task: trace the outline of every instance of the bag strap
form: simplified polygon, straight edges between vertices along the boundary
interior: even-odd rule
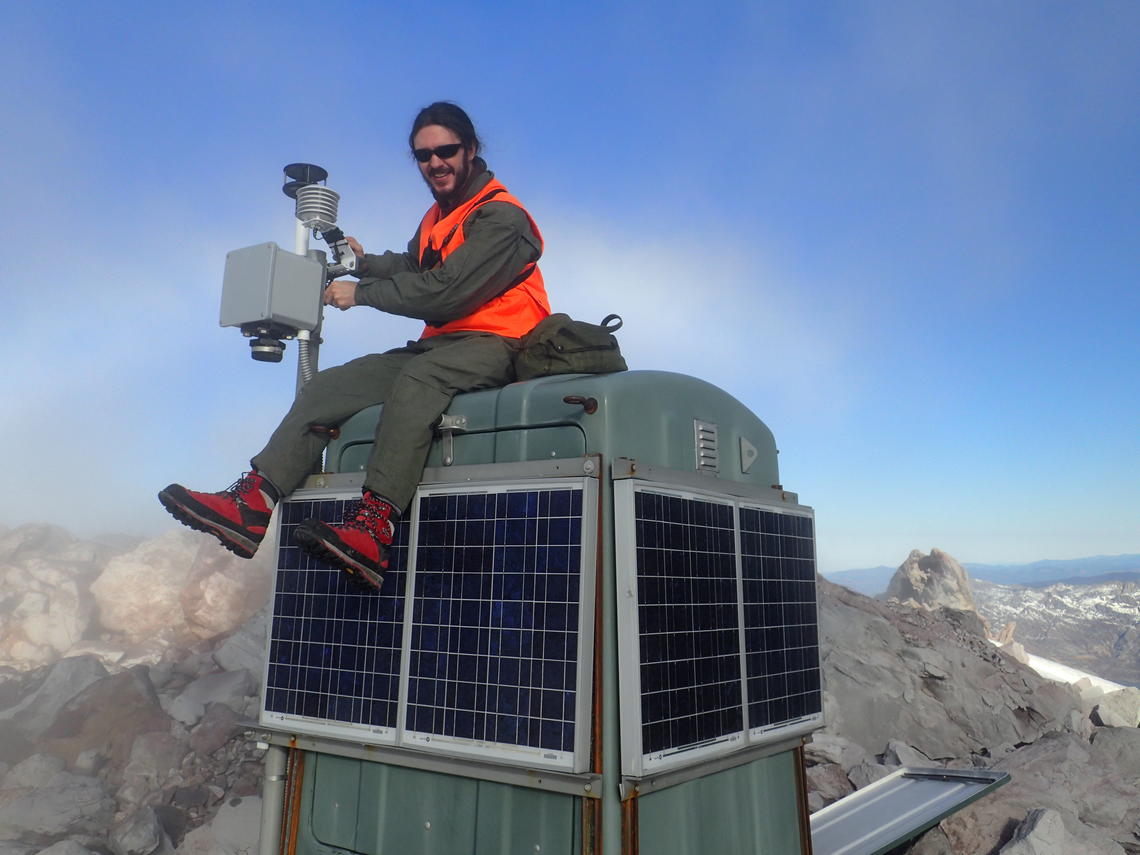
[[[623,325],[623,320],[618,314],[611,313],[601,320],[600,326],[608,333],[613,333],[620,329]]]

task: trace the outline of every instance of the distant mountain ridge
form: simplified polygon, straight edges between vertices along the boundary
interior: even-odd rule
[[[1071,584],[1092,584],[1113,580],[1127,580],[1134,574],[1140,575],[1140,554],[1126,554],[1113,556],[1095,556],[1073,559],[1046,559],[1023,564],[997,564],[963,563],[971,578],[982,579],[1002,585],[1020,585],[1039,587],[1060,582]],[[874,596],[885,592],[898,567],[881,566],[830,572],[822,574],[830,580],[867,596]]]
[[[973,586],[977,610],[995,631],[1006,626],[1013,637],[1028,652],[1128,686],[1140,687],[1140,582],[1115,580],[1093,584],[1084,577],[1073,583],[1056,583],[1046,586],[1007,586],[976,579]]]

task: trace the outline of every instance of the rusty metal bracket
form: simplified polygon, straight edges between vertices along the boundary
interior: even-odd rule
[[[569,404],[574,404],[582,406],[585,414],[594,414],[598,409],[598,402],[596,398],[573,395],[568,395],[563,398],[563,402]]]
[[[331,426],[314,423],[309,423],[308,428],[309,432],[317,435],[326,437],[330,440],[334,440],[339,438],[341,434],[339,426]]]

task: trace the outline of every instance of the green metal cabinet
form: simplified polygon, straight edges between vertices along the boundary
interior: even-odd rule
[[[585,521],[596,556],[588,619],[592,660],[576,664],[591,676],[584,768],[554,770],[420,752],[400,743],[370,744],[366,734],[308,732],[263,718],[260,738],[305,760],[294,764],[267,800],[267,829],[282,829],[277,839],[262,842],[264,853],[283,848],[304,855],[350,852],[365,855],[465,853],[651,853],[655,855],[786,855],[810,851],[800,754],[803,737],[822,724],[821,714],[803,716],[785,728],[745,727],[739,738],[699,747],[702,761],[691,763],[683,752],[630,758],[630,745],[645,712],[629,701],[629,681],[639,679],[636,651],[619,649],[619,638],[638,638],[618,624],[637,617],[625,602],[636,587],[627,559],[633,552],[627,486],[614,493],[620,482],[731,507],[810,518],[810,511],[780,485],[775,440],[763,422],[720,388],[694,378],[662,372],[635,371],[609,375],[572,375],[544,378],[456,397],[439,428],[421,488],[567,477],[592,479],[594,500]],[[371,408],[347,420],[327,452],[326,473],[311,478],[300,495],[310,499],[359,487],[381,408]],[[745,679],[753,666],[744,651],[739,656],[745,701],[761,682]]]

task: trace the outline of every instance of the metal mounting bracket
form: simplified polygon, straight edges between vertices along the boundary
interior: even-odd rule
[[[454,461],[454,433],[466,431],[468,422],[467,417],[462,415],[442,414],[436,426],[436,430],[440,435],[443,443],[442,460],[444,466],[451,466]]]

